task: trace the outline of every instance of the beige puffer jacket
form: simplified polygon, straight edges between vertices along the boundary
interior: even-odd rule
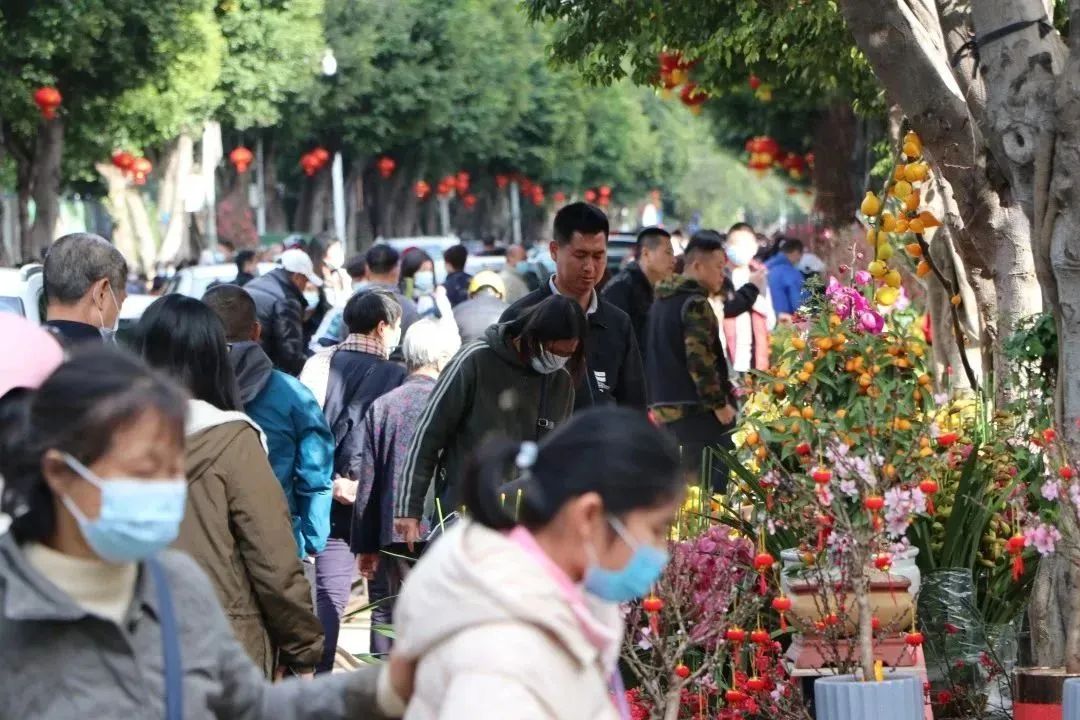
[[[396,649],[408,657],[419,658],[415,689],[405,720],[616,720],[620,716],[609,692],[608,681],[617,659],[622,622],[617,605],[597,602],[591,606],[595,617],[618,639],[602,652],[589,642],[555,582],[535,559],[503,534],[469,522],[462,522],[437,541],[408,577],[395,609]]]

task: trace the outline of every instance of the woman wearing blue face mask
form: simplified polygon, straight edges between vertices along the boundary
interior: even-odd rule
[[[107,720],[154,717],[169,720],[203,720],[233,718],[359,718],[375,716],[376,707],[394,711],[389,676],[408,678],[397,660],[387,674],[348,674],[311,682],[291,681],[271,686],[235,639],[208,578],[187,555],[165,550],[178,536],[185,510],[184,445],[186,399],[177,387],[130,355],[105,348],[79,353],[26,398],[18,430],[5,429],[0,450],[0,469],[6,481],[2,508],[14,517],[10,532],[0,537],[0,695],[5,699],[0,717],[27,719],[92,717]],[[381,681],[382,705],[375,699]]]
[[[436,542],[407,577],[395,609],[396,651],[418,660],[417,689],[405,717],[454,720],[514,717],[551,720],[629,718],[616,668],[623,624],[617,603],[643,597],[660,576],[668,560],[666,539],[683,497],[678,450],[673,441],[635,410],[603,407],[582,412],[538,445],[496,441],[485,446],[465,480],[464,499],[469,517]],[[518,482],[503,485],[517,474]]]

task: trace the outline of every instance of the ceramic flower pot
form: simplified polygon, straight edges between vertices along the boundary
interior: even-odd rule
[[[924,716],[924,702],[922,681],[914,675],[894,673],[886,676],[885,681],[863,682],[850,675],[819,678],[814,685],[816,720],[922,720]]]

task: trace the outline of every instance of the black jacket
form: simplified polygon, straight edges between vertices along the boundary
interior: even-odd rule
[[[304,295],[289,281],[289,272],[279,268],[246,284],[245,289],[252,297],[256,305],[257,317],[262,327],[261,344],[275,366],[287,373],[296,376],[301,372],[308,356],[304,339],[303,311],[306,306]]]
[[[375,400],[401,385],[406,376],[406,369],[399,364],[372,354],[341,349],[332,358],[325,402],[323,411],[335,441],[334,475],[358,480],[363,446],[360,429],[363,416]],[[352,508],[335,501],[331,511],[330,537],[349,540],[352,521]]]
[[[652,285],[636,261],[630,263],[613,278],[604,289],[603,298],[626,313],[630,319],[640,351],[644,357],[648,345],[645,335],[647,327],[648,313],[655,297]]]
[[[44,324],[47,330],[51,331],[63,347],[69,350],[84,343],[96,343],[101,344],[103,340],[100,329],[88,324],[74,321],[60,320],[48,320]]]
[[[589,316],[589,331],[586,341],[586,358],[587,370],[584,381],[575,391],[575,411],[595,405],[617,404],[645,410],[647,403],[646,383],[641,356],[629,316],[598,294],[596,311]],[[537,304],[552,294],[551,285],[547,283],[510,306],[500,319],[503,323],[511,321],[520,315],[524,310]]]

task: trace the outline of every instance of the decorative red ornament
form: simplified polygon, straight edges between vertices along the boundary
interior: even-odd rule
[[[555,204],[560,206],[565,204],[567,198],[565,193],[561,191],[557,191],[557,192],[553,194],[552,199]]]
[[[664,606],[664,601],[655,595],[651,595],[643,599],[642,604],[643,609],[647,612],[652,613],[660,612]]]
[[[809,456],[812,451],[810,444],[806,442],[801,442],[796,446],[795,450],[798,455],[803,456]]]
[[[905,643],[912,647],[917,647],[922,645],[924,641],[924,637],[922,633],[917,631],[913,631],[905,634]]]
[[[62,102],[62,96],[60,92],[57,88],[50,86],[39,87],[34,93],[33,100],[40,110],[42,117],[46,120],[50,120],[56,118],[56,112]]]
[[[746,689],[752,692],[762,692],[766,687],[766,683],[764,679],[758,676],[754,676],[747,679],[745,685]]]
[[[468,192],[470,185],[470,176],[468,172],[463,171],[459,171],[454,178],[454,186],[458,194],[463,196]]]
[[[607,208],[610,204],[611,198],[608,196],[600,196],[597,201],[597,203],[600,207]]]
[[[824,485],[830,482],[833,474],[828,469],[818,468],[813,471],[811,476],[815,483]]]
[[[1056,431],[1052,428],[1046,428],[1042,433],[1043,438],[1045,442],[1049,443],[1053,442],[1056,438]]]
[[[1069,466],[1062,466],[1058,472],[1059,476],[1063,479],[1069,480],[1074,478],[1076,474],[1075,470]]]
[[[144,185],[147,177],[152,171],[152,164],[146,157],[137,157],[132,164],[132,170],[134,182],[138,185]]]
[[[229,153],[229,159],[236,169],[237,172],[242,174],[246,172],[254,158],[253,153],[247,148],[243,146],[238,146]]]
[[[387,179],[391,177],[396,168],[396,161],[391,157],[385,155],[380,157],[376,164],[377,169],[380,175],[383,179]]]
[[[545,198],[543,187],[539,185],[533,185],[531,192],[531,199],[534,205],[539,206],[543,205]]]
[[[935,511],[933,503],[933,495],[939,491],[939,487],[937,482],[931,479],[924,479],[919,484],[919,489],[926,497],[926,511],[928,515],[933,515]]]
[[[135,156],[131,153],[127,151],[118,151],[113,153],[112,158],[112,162],[114,166],[126,173],[132,172],[131,171],[135,161]]]
[[[775,563],[775,559],[769,552],[761,552],[754,557],[753,564],[756,570],[760,573],[769,571]]]
[[[880,630],[881,622],[879,618],[874,615],[871,619],[871,626],[873,631],[877,631]]]
[[[597,199],[597,193],[592,189],[586,189],[583,195],[585,201],[589,203],[594,203]]]
[[[430,184],[423,180],[419,180],[414,185],[414,195],[420,200],[424,200],[428,198],[431,192],[431,188]]]
[[[884,572],[889,570],[891,568],[892,560],[892,556],[886,553],[876,555],[874,559],[874,564],[877,569]]]
[[[792,601],[788,598],[784,596],[778,596],[772,600],[771,604],[772,608],[778,612],[780,616],[780,631],[787,631],[786,613],[792,608]]]
[[[841,274],[846,274],[850,271],[850,267],[846,264],[841,264],[838,269]]]
[[[501,190],[505,189],[509,185],[510,179],[508,175],[502,174],[497,174],[495,177],[495,183],[497,188]]]
[[[314,176],[319,170],[321,165],[317,157],[311,152],[301,155],[300,164],[304,173],[309,177]]]
[[[754,74],[749,75],[749,85],[752,90],[756,91],[761,87],[762,83],[761,79]]]
[[[947,448],[954,444],[959,438],[958,434],[954,432],[948,432],[940,435],[937,437],[939,447],[943,448]]]
[[[750,638],[751,642],[758,645],[762,645],[771,642],[771,637],[769,632],[762,628],[757,628],[750,633]]]
[[[692,82],[688,82],[683,88],[680,93],[680,100],[696,114],[700,112],[700,106],[710,99],[709,94]]]
[[[880,496],[868,496],[864,501],[864,507],[873,513],[879,512],[884,506],[884,498]]]
[[[1006,544],[1006,550],[1013,556],[1012,567],[1012,578],[1014,582],[1019,582],[1024,574],[1025,566],[1024,568],[1023,554],[1026,544],[1026,540],[1022,534],[1018,533],[1010,537]]]
[[[330,158],[330,152],[323,147],[319,146],[312,150],[313,156],[317,162],[320,169],[328,163]]]
[[[470,211],[476,207],[478,201],[476,196],[472,194],[466,194],[462,199],[463,204],[466,209]]]
[[[682,663],[679,663],[674,670],[674,674],[681,679],[685,679],[689,677],[691,673],[691,671],[689,667]]]
[[[725,692],[725,701],[731,705],[739,705],[744,702],[747,698],[746,694],[736,689],[730,689]]]
[[[612,193],[612,189],[607,185],[603,185],[598,188],[600,197],[611,197]]]
[[[726,640],[734,644],[740,644],[744,642],[746,638],[746,631],[736,626],[726,630],[725,635]]]

